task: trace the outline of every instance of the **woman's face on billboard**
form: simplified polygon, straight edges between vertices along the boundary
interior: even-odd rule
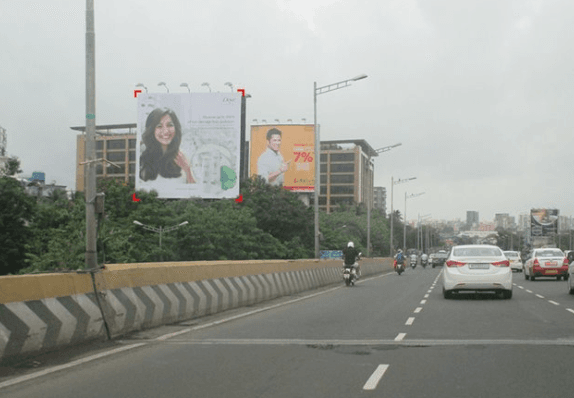
[[[161,144],[165,150],[172,140],[175,135],[175,127],[173,122],[170,116],[167,114],[160,119],[160,123],[156,126],[155,131],[155,137],[157,141]]]

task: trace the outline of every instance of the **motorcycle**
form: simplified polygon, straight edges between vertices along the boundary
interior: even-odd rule
[[[354,286],[355,281],[357,278],[356,264],[355,264],[351,266],[346,265],[343,272],[343,276],[346,286]]]
[[[410,265],[412,269],[415,269],[417,264],[416,265],[417,261],[417,258],[415,257],[410,257]]]
[[[404,272],[405,268],[405,267],[404,263],[397,263],[395,259],[395,265],[394,263],[395,270],[399,276]]]
[[[421,259],[421,264],[423,268],[426,268],[426,266],[428,263],[428,259]]]

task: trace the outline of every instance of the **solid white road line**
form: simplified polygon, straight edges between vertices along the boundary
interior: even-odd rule
[[[561,305],[560,304],[554,301],[550,300],[548,300],[548,302],[557,306]]]
[[[412,325],[415,319],[414,317],[409,317],[405,324],[406,325]]]
[[[372,375],[371,376],[367,381],[363,387],[364,390],[374,390],[377,386],[379,382],[388,368],[389,367],[388,363],[383,365],[379,365]]]
[[[423,308],[421,307],[417,307],[414,311],[414,313],[419,313],[421,312]]]
[[[122,347],[84,358],[62,365],[56,366],[28,375],[19,377],[0,383],[0,389],[16,384],[24,382],[35,379],[42,376],[73,367],[79,365],[101,358],[124,351],[145,345],[147,343],[139,343],[126,346]]]
[[[406,333],[399,333],[395,339],[393,340],[396,341],[402,341],[406,335]]]

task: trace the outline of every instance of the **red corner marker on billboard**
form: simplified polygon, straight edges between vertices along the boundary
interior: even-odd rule
[[[245,96],[245,89],[237,89],[237,92],[241,92],[243,97]]]
[[[142,90],[134,90],[134,98],[136,98],[138,94],[142,92]]]
[[[241,193],[238,198],[235,199],[235,202],[240,203],[243,201],[243,197]]]
[[[134,202],[138,202],[141,201],[141,199],[137,198],[136,197],[136,193],[133,193],[132,199]]]

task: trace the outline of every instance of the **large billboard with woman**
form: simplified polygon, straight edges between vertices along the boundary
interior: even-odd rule
[[[171,94],[138,94],[138,126],[136,168],[136,190],[156,190],[160,198],[236,198],[239,194],[240,134],[241,110],[241,93],[193,93]]]

